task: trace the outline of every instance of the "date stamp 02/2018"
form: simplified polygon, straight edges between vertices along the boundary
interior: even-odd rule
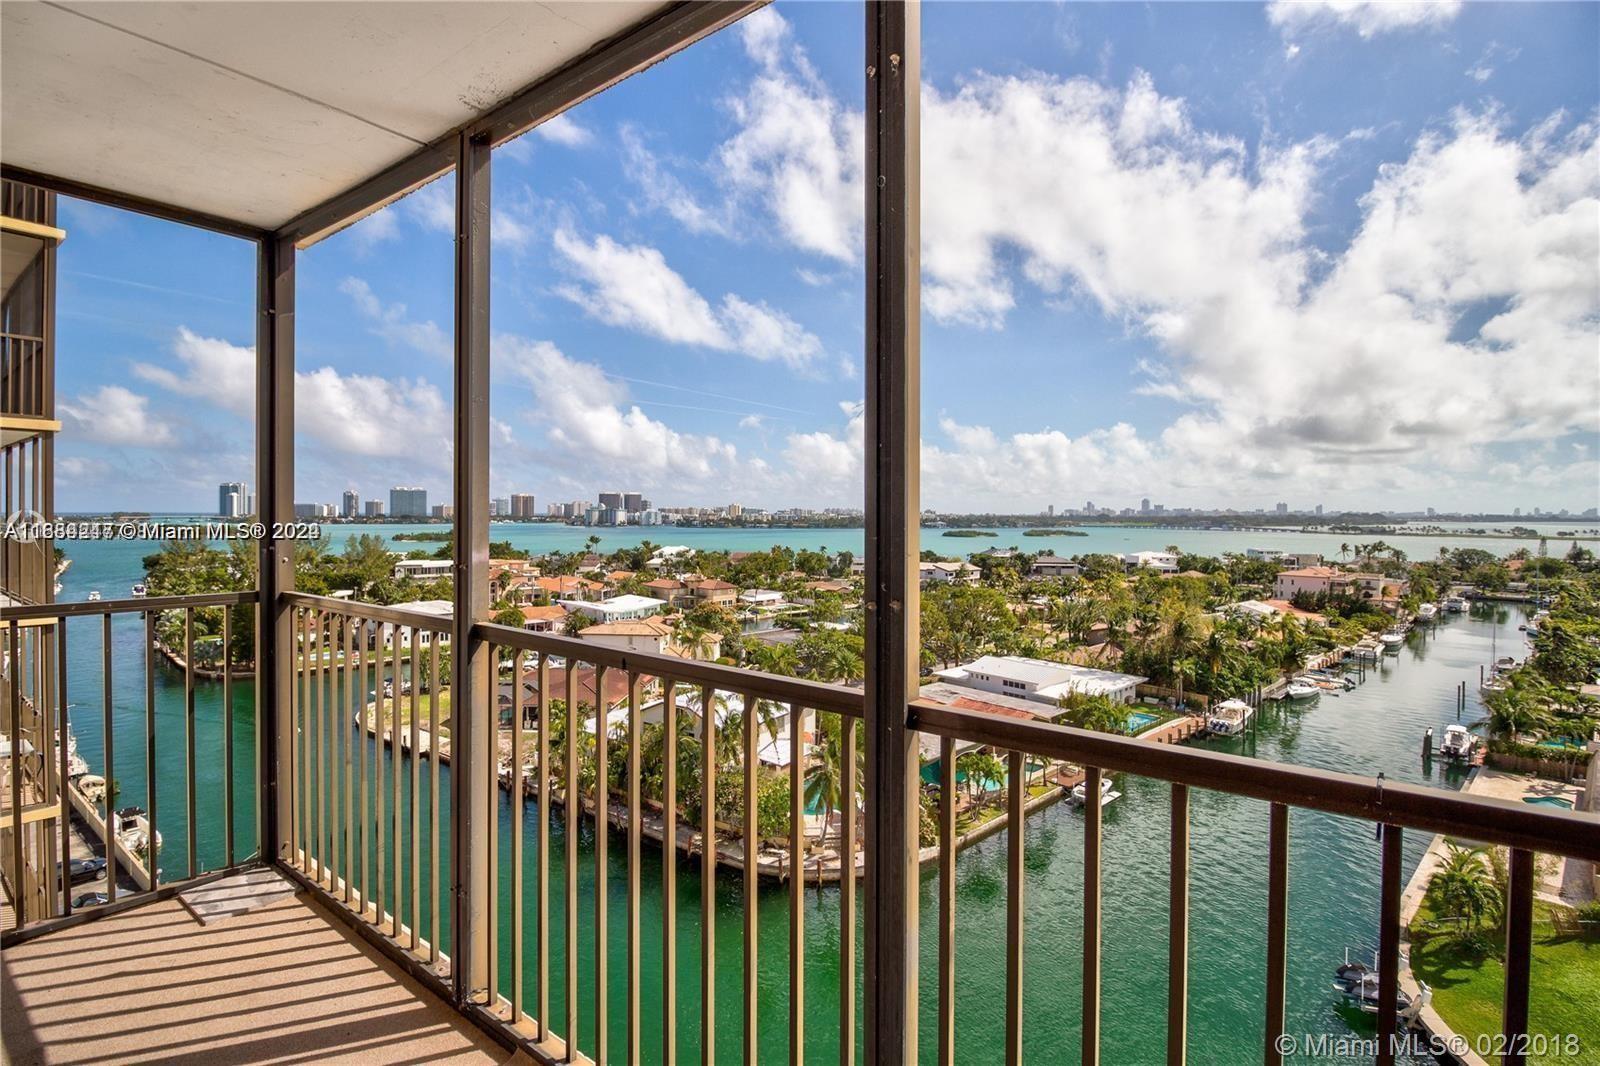
[[[1535,1056],[1561,1062],[1582,1063],[1596,1049],[1585,1049],[1577,1034],[1530,1033],[1510,1035],[1495,1033],[1468,1037],[1456,1034],[1446,1037],[1413,1031],[1395,1034],[1389,1038],[1394,1056],[1440,1057],[1446,1055],[1459,1058],[1470,1052],[1491,1063],[1507,1055]],[[1343,1033],[1283,1033],[1275,1039],[1275,1049],[1282,1055],[1310,1061],[1349,1057],[1373,1059],[1380,1050],[1380,1037]]]

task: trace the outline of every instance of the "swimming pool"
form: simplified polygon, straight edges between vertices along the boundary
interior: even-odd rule
[[[1129,715],[1127,728],[1130,735],[1136,735],[1160,721],[1160,716],[1144,712],[1134,712]]]

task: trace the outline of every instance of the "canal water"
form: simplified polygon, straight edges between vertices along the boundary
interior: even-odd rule
[[[1457,721],[1455,686],[1468,681],[1467,722],[1478,716],[1477,671],[1497,654],[1525,654],[1520,609],[1482,606],[1412,637],[1353,691],[1271,709],[1244,738],[1205,743],[1260,758],[1455,789],[1460,776],[1419,759],[1423,730]],[[1264,972],[1267,807],[1260,802],[1198,792],[1192,796],[1190,1061],[1231,1064],[1260,1058]],[[1168,788],[1160,782],[1119,774],[1120,799],[1105,809],[1103,1045],[1109,1062],[1154,1063],[1164,1057],[1167,938]],[[1369,825],[1297,811],[1291,819],[1288,1015],[1290,1032],[1347,1034],[1369,1030],[1340,1009],[1330,985],[1332,968],[1345,956],[1368,957],[1377,945],[1379,848]],[[1082,911],[1082,815],[1064,803],[1032,817],[1027,824],[1024,942],[1025,1053],[1030,1062],[1069,1061],[1078,1058]],[[1004,1035],[1006,839],[1004,832],[962,853],[957,865],[957,1035],[963,1063],[1000,1062]],[[840,928],[837,889],[807,891],[805,999],[808,1061],[837,1061]],[[182,675],[162,665],[157,669],[157,782],[164,877],[181,876],[188,868]],[[131,618],[113,627],[114,709],[119,803],[145,805],[143,627]],[[761,1062],[783,1060],[789,1007],[787,890],[762,890],[758,921]],[[197,869],[224,863],[221,685],[201,682],[196,690]],[[741,1058],[742,890],[735,874],[719,876],[716,891],[717,1058],[731,1063]],[[696,863],[678,863],[679,1055],[699,1054],[700,880]],[[103,769],[99,625],[73,622],[68,694],[81,752],[95,771]],[[660,853],[647,847],[641,944],[646,1062],[659,1056],[661,995]],[[626,856],[623,838],[613,836],[609,863],[611,1046],[625,1046]],[[248,782],[256,745],[250,684],[237,684],[234,707],[236,849],[243,856],[255,847],[255,806]],[[592,825],[580,830],[580,1046],[592,1048],[594,862]],[[937,875],[929,871],[921,883],[923,1051],[931,1057],[934,1037]],[[558,814],[551,838],[552,1015],[562,1017],[564,838]],[[78,599],[97,586],[110,598],[129,580],[122,561],[76,550],[62,599]],[[532,905],[537,878],[537,804],[528,802],[525,817],[525,989],[530,1006],[538,989]],[[499,824],[502,900],[510,901],[511,803],[502,793]],[[499,928],[501,988],[509,990],[511,950],[509,921]],[[429,915],[428,823],[423,821],[422,914]],[[1428,841],[1418,833],[1405,840],[1407,873],[1414,868]]]

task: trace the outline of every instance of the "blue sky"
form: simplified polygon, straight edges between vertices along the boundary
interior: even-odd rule
[[[1596,147],[1599,9],[1589,4],[935,4],[925,5],[923,135],[923,500],[928,507],[1021,510],[1158,500],[1174,505],[1585,509],[1600,501],[1600,159]],[[861,15],[855,4],[783,3],[620,85],[495,153],[493,492],[533,491],[542,503],[637,488],[660,504],[854,505],[861,497]],[[75,202],[63,206],[58,387],[67,428],[57,455],[61,509],[208,507],[220,480],[250,480],[253,255],[243,243]],[[298,262],[299,500],[334,501],[345,487],[385,498],[391,484],[423,483],[441,500],[449,489],[450,178],[307,250]]]

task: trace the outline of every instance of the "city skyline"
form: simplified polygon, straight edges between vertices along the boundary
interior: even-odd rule
[[[1555,6],[1533,21],[1492,5],[1462,5],[1420,25],[1291,19],[1276,7],[1004,9],[938,5],[925,18],[922,497],[931,507],[1025,513],[1128,492],[1256,509],[1299,495],[1338,509],[1506,512],[1539,499],[1580,511],[1596,503],[1600,484],[1596,137],[1592,6]],[[764,507],[850,505],[861,498],[862,186],[854,139],[861,88],[841,9],[804,5],[767,10],[497,150],[491,492],[570,500],[587,485],[629,482],[658,503],[739,498]],[[180,508],[250,462],[253,255],[236,242],[64,199],[63,298],[76,309],[61,320],[61,505]],[[299,264],[297,411],[301,494],[334,501],[349,485],[439,484],[449,457],[451,181],[447,176],[306,251]],[[1008,144],[953,150],[967,124]],[[1196,48],[1227,61],[1192,64]]]

